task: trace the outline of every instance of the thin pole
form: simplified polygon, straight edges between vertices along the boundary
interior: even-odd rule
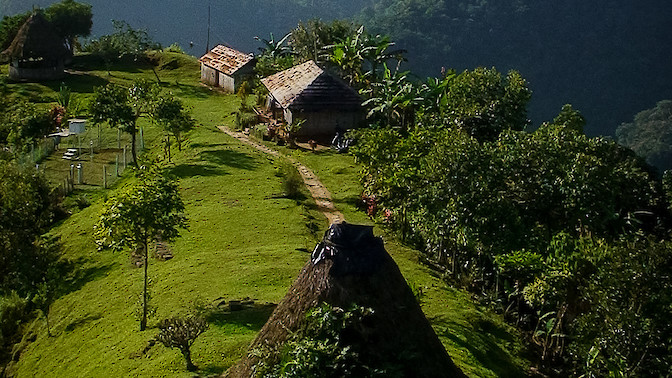
[[[211,50],[209,48],[210,42],[210,38],[211,18],[211,7],[209,3],[208,8],[208,23],[207,36],[206,49],[205,53],[207,53]]]

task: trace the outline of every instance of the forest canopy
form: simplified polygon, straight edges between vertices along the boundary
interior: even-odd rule
[[[616,134],[618,142],[630,148],[645,159],[650,164],[658,168],[661,173],[667,170],[672,170],[672,100],[665,100],[657,103],[655,108],[650,109],[639,112],[634,118],[633,122],[621,124],[616,131]]]

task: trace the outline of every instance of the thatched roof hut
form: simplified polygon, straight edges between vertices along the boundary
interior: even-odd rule
[[[15,80],[45,80],[56,79],[62,76],[64,72],[64,61],[69,55],[69,51],[65,45],[63,39],[59,37],[49,22],[42,13],[36,12],[27,19],[8,48],[2,52],[3,57],[11,59],[9,77]]]
[[[298,277],[249,348],[248,355],[224,373],[224,377],[255,377],[260,359],[259,354],[253,351],[266,350],[277,350],[304,325],[308,311],[323,302],[333,306],[347,308],[354,304],[373,309],[374,318],[365,325],[366,343],[359,346],[364,360],[385,363],[403,364],[402,373],[409,377],[464,377],[463,373],[454,365],[421,309],[395,262],[385,250],[381,239],[374,237],[372,227],[343,224],[333,224],[325,235],[324,241],[316,247],[313,257],[304,267]]]

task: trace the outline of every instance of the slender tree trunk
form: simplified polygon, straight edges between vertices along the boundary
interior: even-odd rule
[[[131,144],[132,160],[132,164],[136,165],[137,167],[137,162],[136,143],[136,133],[135,126],[130,134],[131,134]]]
[[[187,349],[183,349],[182,352],[186,362],[188,372],[189,371],[195,371],[197,368],[193,363],[191,359],[190,350],[189,348],[185,348]]]
[[[143,331],[146,329],[147,322],[148,304],[148,251],[147,244],[146,240],[143,246],[144,252],[144,275],[143,296],[143,300],[142,317],[140,326],[140,330]]]
[[[48,337],[52,337],[52,335],[50,331],[49,314],[49,309],[48,307],[45,313],[44,312],[46,322]]]
[[[171,162],[171,147],[170,136],[169,134],[165,137],[167,137],[166,147],[168,159],[169,162]]]

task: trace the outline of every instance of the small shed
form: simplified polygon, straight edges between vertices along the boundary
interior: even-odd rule
[[[311,60],[261,80],[269,92],[267,103],[267,109],[272,112],[275,119],[291,124],[299,119],[305,120],[296,137],[307,137],[324,139],[333,137],[336,131],[344,131],[358,126],[363,118],[362,100],[357,92],[344,82],[321,69],[315,62]]]
[[[235,93],[241,83],[248,77],[253,74],[256,61],[253,54],[246,54],[229,47],[222,45],[218,45],[203,56],[199,60],[201,64],[201,81],[212,86],[221,87],[227,92],[231,93]]]
[[[64,63],[70,52],[65,45],[64,40],[58,36],[53,27],[41,12],[34,12],[21,27],[11,44],[6,50],[2,52],[3,57],[10,59],[9,78],[13,80],[38,81],[60,79],[64,74]]]

